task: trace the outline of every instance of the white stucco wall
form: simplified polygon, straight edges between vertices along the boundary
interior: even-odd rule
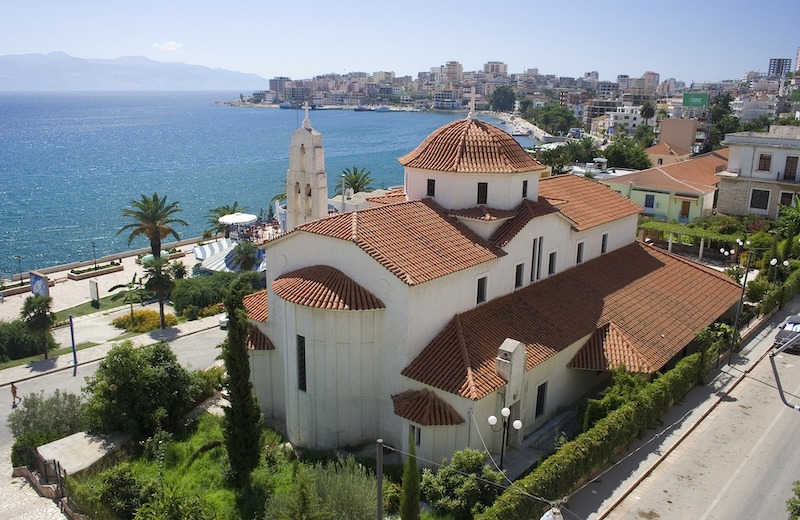
[[[518,206],[522,202],[523,181],[528,180],[527,199],[537,201],[539,172],[531,172],[510,174],[496,173],[449,173],[411,168],[405,168],[405,184],[408,200],[419,199],[427,198],[427,182],[429,178],[436,181],[435,194],[433,198],[437,203],[448,209],[463,209],[477,206],[478,182],[488,182],[487,199],[486,206],[493,208],[510,210]]]

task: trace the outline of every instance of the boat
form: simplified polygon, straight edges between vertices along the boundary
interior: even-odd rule
[[[361,105],[357,105],[353,110],[357,112],[361,112],[372,111],[374,110],[372,108]]]
[[[388,107],[389,106],[382,105],[378,106],[373,110],[376,112],[388,112],[392,110]]]
[[[284,102],[280,103],[279,108],[284,109],[297,109],[300,107],[299,106],[293,103],[289,102]]]

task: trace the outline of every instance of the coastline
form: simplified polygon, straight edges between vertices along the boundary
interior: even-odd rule
[[[517,115],[506,112],[494,112],[486,111],[482,114],[490,115],[501,120],[507,125],[514,128],[516,134],[517,133],[523,134],[530,131],[535,138],[543,143],[554,137],[532,123]]]

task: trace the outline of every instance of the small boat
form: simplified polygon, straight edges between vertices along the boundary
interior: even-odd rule
[[[388,107],[389,106],[382,105],[378,106],[373,110],[376,112],[388,112],[392,110]]]
[[[297,109],[300,107],[299,106],[293,103],[287,102],[282,102],[284,103],[280,103],[279,108],[284,109]]]
[[[373,109],[372,108],[361,105],[357,105],[353,110],[357,112],[362,112],[373,111]]]

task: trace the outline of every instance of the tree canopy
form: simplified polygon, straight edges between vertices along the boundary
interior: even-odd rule
[[[608,161],[607,167],[612,168],[628,168],[640,170],[650,168],[652,164],[643,147],[633,139],[629,138],[619,138],[612,143],[603,151],[603,155]]]
[[[578,126],[578,121],[571,110],[556,103],[548,103],[547,105],[532,108],[526,112],[524,117],[532,122],[550,134],[564,134],[571,128]]]
[[[516,96],[513,90],[507,86],[501,86],[493,91],[489,102],[495,111],[512,111],[514,107]]]
[[[229,226],[218,222],[220,218],[230,214],[247,211],[249,208],[245,206],[240,207],[237,200],[231,205],[225,205],[219,206],[209,211],[207,215],[207,221],[211,227],[212,230],[217,233],[224,233],[225,238],[229,238]]]
[[[118,235],[130,230],[128,244],[132,243],[133,239],[139,236],[148,237],[153,256],[159,258],[161,254],[161,243],[163,239],[170,235],[179,240],[179,234],[172,226],[176,224],[188,226],[186,221],[176,218],[176,214],[182,211],[177,202],[167,203],[167,197],[160,197],[154,192],[151,198],[142,194],[140,200],[134,200],[130,203],[132,207],[122,209],[122,216],[133,221],[116,231]]]
[[[346,168],[342,173],[345,189],[350,188],[355,193],[370,191],[370,188],[374,181],[374,180],[371,176],[371,172],[363,168],[359,169],[356,165],[351,168]],[[335,195],[342,195],[342,182],[338,182]]]
[[[29,330],[40,337],[42,347],[45,359],[48,359],[48,334],[52,326],[56,319],[54,314],[51,309],[52,301],[51,297],[39,295],[34,295],[26,298],[20,313],[21,317],[26,324]]]

